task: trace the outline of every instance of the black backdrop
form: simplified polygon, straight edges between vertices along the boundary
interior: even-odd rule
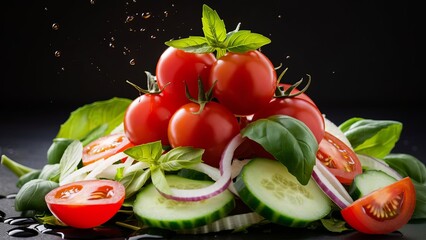
[[[404,125],[402,151],[425,156],[423,148],[425,133],[420,115],[424,112],[423,90],[418,85],[423,78],[419,52],[420,42],[418,37],[424,29],[420,21],[420,7],[409,1],[288,1],[274,0],[252,1],[139,0],[115,1],[97,0],[35,1],[4,1],[1,8],[2,28],[0,40],[2,69],[0,103],[2,119],[36,113],[68,112],[84,104],[115,97],[135,98],[139,93],[124,81],[128,80],[142,85],[146,82],[144,71],[155,72],[156,61],[166,47],[163,43],[169,39],[201,34],[201,12],[203,2],[216,10],[225,22],[228,31],[233,30],[241,21],[241,29],[248,29],[267,36],[273,41],[265,46],[261,49],[277,67],[280,63],[289,68],[284,80],[290,84],[310,73],[313,82],[307,92],[323,112],[338,123],[361,112],[363,117],[384,118],[403,121]]]

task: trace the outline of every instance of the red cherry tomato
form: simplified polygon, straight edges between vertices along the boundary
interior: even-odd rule
[[[125,134],[130,141],[135,145],[143,144],[160,140],[163,145],[169,145],[167,133],[168,122],[173,114],[180,106],[177,101],[175,101],[162,93],[154,94],[147,93],[135,99],[129,106],[126,111],[123,122]]]
[[[325,126],[324,119],[322,114],[316,106],[305,100],[301,98],[295,97],[290,98],[275,98],[266,106],[261,110],[253,115],[253,121],[262,118],[266,118],[270,116],[279,114],[286,115],[293,117],[305,123],[312,132],[316,139],[319,144],[323,138],[325,130]]]
[[[323,140],[320,142],[318,152],[317,150],[316,156],[324,166],[326,166],[330,171],[342,184],[349,185],[353,182],[355,176],[362,173],[362,167],[360,161],[354,151],[344,143],[336,137],[326,131]]]
[[[195,103],[189,103],[181,107],[172,117],[169,122],[168,133],[170,143],[172,147],[184,146],[188,146],[205,149],[205,151],[202,158],[205,163],[214,167],[219,167],[219,163],[221,158],[222,153],[230,140],[237,134],[239,133],[239,125],[237,120],[231,112],[223,106],[215,102],[208,102],[205,106],[201,113],[195,113],[199,111],[200,105]]]
[[[85,180],[64,185],[54,189],[45,196],[45,200],[48,207],[54,216],[66,225],[77,228],[92,228],[103,224],[113,217],[121,207],[125,197],[125,188],[121,183],[110,180]]]
[[[415,188],[409,177],[407,177],[387,186],[375,191],[357,200],[349,206],[340,211],[345,221],[352,227],[358,231],[369,234],[387,234],[397,230],[406,224],[410,220],[415,208],[416,200]]]
[[[124,133],[117,133],[115,134],[111,134],[100,138],[90,143],[83,148],[82,162],[84,166],[85,166],[101,159],[105,159],[115,154],[123,151],[130,147],[134,146],[127,138]]]
[[[206,87],[211,66],[216,60],[215,56],[213,54],[209,53],[198,54],[186,52],[169,46],[162,54],[157,62],[156,71],[156,76],[160,89],[164,89],[163,91],[165,95],[173,95],[178,104],[182,105],[189,102],[185,92],[185,84],[187,84],[190,94],[193,98],[197,98],[198,94],[198,80],[200,77],[205,87]]]
[[[229,109],[236,115],[250,115],[260,110],[266,106],[273,97],[277,84],[276,72],[270,60],[265,55],[258,51],[251,51],[243,53],[237,53],[229,52],[215,62],[212,67],[209,79],[209,87],[215,83],[213,92],[216,99],[222,104]]]

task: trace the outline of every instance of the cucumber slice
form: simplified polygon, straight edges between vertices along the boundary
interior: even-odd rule
[[[402,179],[402,176],[396,171],[389,166],[385,161],[369,156],[361,154],[357,154],[359,160],[360,160],[363,170],[380,170],[384,172],[394,178],[398,180]]]
[[[137,195],[133,206],[133,210],[136,216],[140,221],[148,226],[172,230],[187,229],[193,228],[208,224],[225,216],[235,207],[235,200],[233,194],[228,190],[208,199],[200,201],[178,201],[165,198],[156,190],[155,186],[151,183],[142,189]],[[166,179],[171,187],[182,189],[195,189],[204,187],[212,184],[212,181],[203,181],[184,178],[176,175],[167,175]]]
[[[252,160],[244,166],[234,185],[237,190],[242,201],[254,211],[270,221],[279,224],[292,227],[305,227],[312,222],[320,219],[327,215],[331,210],[332,203],[330,200],[312,179],[305,185],[301,185],[293,175],[289,173],[286,167],[278,161],[274,160],[259,158]]]
[[[349,189],[349,193],[352,197],[355,200],[367,195],[374,191],[378,189],[389,185],[397,181],[395,178],[380,170],[367,170],[362,173],[356,176]]]

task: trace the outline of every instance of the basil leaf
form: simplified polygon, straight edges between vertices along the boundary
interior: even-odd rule
[[[176,171],[189,166],[202,162],[202,155],[205,149],[198,149],[190,147],[178,147],[171,150],[165,154],[160,157],[159,161],[161,169],[165,171]]]
[[[249,32],[251,31],[244,30],[240,30],[242,31],[234,32],[235,33],[229,35],[225,42],[225,45],[228,51],[241,53],[260,48],[261,47],[265,45],[270,43],[271,41],[270,39],[260,34],[254,33]]]
[[[60,173],[59,181],[61,181],[75,170],[77,169],[77,167],[81,160],[83,151],[83,147],[81,142],[77,140],[74,140],[67,148],[64,152],[59,165]]]
[[[45,195],[49,192],[60,185],[58,183],[46,180],[38,179],[33,179],[22,186],[18,192],[16,196],[15,203],[15,210],[18,211],[34,210],[37,211],[47,211],[48,208],[45,202]]]
[[[220,46],[222,42],[226,39],[226,28],[224,22],[219,16],[217,12],[205,4],[203,4],[202,13],[202,27],[204,35],[209,45],[214,46]]]
[[[41,172],[41,170],[33,170],[19,177],[19,178],[16,184],[17,187],[20,188],[26,183],[34,179],[38,179]]]
[[[205,37],[197,36],[189,36],[191,37],[174,40],[172,40],[165,42],[166,45],[172,47],[180,49],[188,52],[197,53],[209,53],[214,52],[215,48],[208,45],[207,41]]]
[[[132,196],[142,188],[142,187],[150,177],[150,175],[151,171],[149,170],[144,171],[143,169],[136,169],[131,172],[126,173],[126,174],[118,181],[124,185],[126,193],[126,195],[125,193],[126,199],[131,197]]]
[[[106,123],[104,124],[102,124],[95,128],[90,131],[86,136],[79,140],[82,142],[83,146],[85,146],[92,142],[93,141],[105,135],[105,134],[108,129],[108,124]]]
[[[415,157],[411,155],[399,153],[401,154],[392,153],[384,157],[383,159],[389,166],[395,170],[404,177],[409,177],[418,182],[422,184],[426,184],[426,168],[425,164]]]
[[[47,160],[48,164],[54,164],[59,163],[62,156],[65,150],[73,140],[74,139],[62,138],[55,138],[52,143],[47,152]]]
[[[306,185],[311,177],[316,158],[316,153],[318,149],[318,144],[313,134],[305,124],[299,120],[285,115],[277,115],[264,119],[260,119],[247,125],[248,126],[241,131],[242,135],[258,143],[267,151],[288,168],[289,172],[295,176],[302,185]]]
[[[350,119],[338,127],[343,131],[345,135],[350,142],[353,148],[356,153],[368,155],[378,158],[382,158],[389,154],[399,139],[402,129],[402,123],[396,121],[384,120],[376,120],[358,118],[354,119]]]
[[[50,181],[59,182],[60,170],[60,164],[48,164],[43,167],[41,172],[39,176],[39,179],[50,180]]]
[[[153,163],[160,158],[163,151],[161,141],[157,141],[155,142],[139,145],[127,149],[123,152],[138,161],[148,162],[149,163]]]
[[[412,181],[415,187],[416,195],[416,204],[414,212],[411,218],[412,219],[426,219],[426,185],[425,185],[416,181],[414,180]]]
[[[339,219],[333,218],[322,218],[324,219],[320,219],[320,221],[322,224],[328,231],[333,232],[340,233],[351,229],[346,226],[346,222]]]
[[[167,194],[171,194],[171,190],[165,177],[165,175],[162,169],[158,167],[154,166],[150,168],[151,172],[151,178],[152,182],[156,188],[157,189],[161,192]]]
[[[73,111],[68,119],[62,124],[56,138],[68,138],[78,140],[85,138],[92,130],[104,124],[108,124],[108,128],[105,132],[106,135],[121,123],[126,109],[131,102],[131,99],[119,98],[114,98],[103,101],[99,101],[85,105]]]

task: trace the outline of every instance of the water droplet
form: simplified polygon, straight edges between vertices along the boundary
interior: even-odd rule
[[[55,51],[54,54],[55,57],[60,57],[61,56],[61,52],[59,51]]]
[[[8,230],[8,235],[12,237],[33,237],[38,235],[38,233],[37,231],[33,229],[29,229],[24,227],[19,227],[15,228]]]
[[[164,12],[164,17],[168,17],[168,13],[169,15],[168,11],[164,11],[163,14]]]
[[[146,29],[145,28],[141,28],[140,31],[144,32]]]
[[[150,38],[152,39],[156,39],[156,36],[155,35],[151,35]]]
[[[282,17],[281,13],[280,15],[277,16],[280,20]]]
[[[12,193],[10,194],[9,194],[5,197],[8,199],[15,199],[17,194],[18,193]]]
[[[94,5],[95,4],[95,0],[90,0],[90,4]]]
[[[125,23],[126,23],[130,22],[134,20],[134,16],[127,16],[126,21],[125,19]]]
[[[136,64],[135,59],[131,59],[129,62],[130,65],[134,66]]]
[[[34,218],[26,217],[11,217],[4,219],[4,221],[2,221],[6,224],[15,225],[20,225],[36,223],[37,222]]]
[[[147,19],[151,17],[151,13],[149,12],[144,12],[146,13],[142,13],[141,17],[142,15],[142,18]]]
[[[289,54],[287,57],[286,55],[286,59],[290,59],[290,58]]]
[[[109,47],[114,48],[115,48],[115,45],[113,43],[109,43]]]
[[[54,30],[58,30],[59,28],[59,24],[55,23],[52,24],[52,29]]]

